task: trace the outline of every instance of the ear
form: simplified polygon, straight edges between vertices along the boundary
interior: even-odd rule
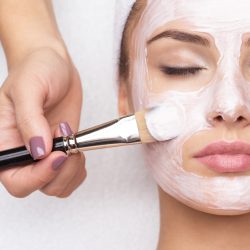
[[[134,112],[130,94],[128,84],[125,80],[121,79],[120,78],[119,92],[118,107],[119,111],[119,115],[121,116],[125,116],[130,114]]]

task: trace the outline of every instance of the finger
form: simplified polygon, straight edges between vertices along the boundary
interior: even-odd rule
[[[18,168],[5,170],[0,172],[0,180],[9,193],[16,197],[20,197],[19,198],[27,196],[36,190],[37,190],[49,183],[60,173],[60,170],[63,165],[63,163],[68,157],[62,152],[57,151],[52,153],[46,158],[38,162],[25,167]]]
[[[76,154],[78,155],[73,155],[68,158],[67,161],[64,162],[63,167],[59,175],[52,181],[46,185],[41,188],[40,191],[48,195],[53,196],[59,196],[67,187],[72,181],[75,177],[79,170],[80,169],[85,166],[85,159],[82,154]]]
[[[53,196],[59,196],[63,191],[75,177],[75,176],[78,171],[79,167],[84,166],[85,162],[85,158],[80,154],[76,154],[78,155],[73,155],[69,157],[69,158],[64,164],[63,169],[57,177],[50,183],[43,187],[40,191],[48,195]],[[55,137],[66,136],[70,135],[74,132],[72,132],[71,128],[67,122],[64,122],[60,123],[55,132]]]
[[[52,144],[52,136],[50,126],[45,116],[45,111],[49,110],[53,105],[57,105],[64,97],[69,87],[69,75],[68,64],[64,62],[61,58],[51,51],[47,50],[32,54],[29,59],[24,63],[22,67],[10,74],[7,80],[7,93],[14,105],[17,125],[25,145],[30,151],[34,159],[41,159],[46,157],[51,152]]]
[[[69,124],[67,123],[69,122],[61,122],[57,128],[55,132],[55,137],[65,136],[69,136],[73,134],[73,132]]]
[[[65,198],[69,196],[83,183],[87,176],[87,174],[85,166],[81,166],[75,176],[63,191],[60,195],[57,196],[60,198]]]
[[[40,159],[44,158],[51,152],[52,146],[52,137],[49,124],[46,118],[45,119],[43,108],[44,104],[44,100],[46,96],[46,91],[36,82],[30,80],[27,84],[27,88],[23,88],[24,84],[18,84],[12,89],[10,97],[13,102],[15,110],[17,126],[19,130],[25,145],[32,155],[34,159]],[[25,79],[16,79],[22,81]]]
[[[19,146],[21,146],[23,143],[22,139],[17,129],[16,130],[16,125],[15,116],[12,103],[2,90],[1,88],[0,91],[0,130],[2,131],[1,135],[0,146],[0,151]]]
[[[66,120],[70,125],[73,131],[76,132],[78,131],[80,121],[80,117],[82,102],[82,88],[80,80],[78,76],[73,75],[71,82],[74,82],[74,84],[71,84],[66,96],[62,98],[59,104],[53,106],[53,109],[46,111],[46,117],[51,121],[50,124],[53,124],[58,125],[58,123]],[[60,119],[63,118],[63,120],[58,120],[58,114],[60,114]],[[63,113],[62,110],[62,106],[63,108]],[[56,127],[55,125],[54,130]]]

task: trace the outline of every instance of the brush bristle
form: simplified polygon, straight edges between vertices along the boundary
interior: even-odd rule
[[[149,143],[156,142],[156,141],[152,136],[149,131],[146,124],[145,115],[145,111],[140,111],[142,112],[137,112],[135,115],[140,136],[142,143]]]

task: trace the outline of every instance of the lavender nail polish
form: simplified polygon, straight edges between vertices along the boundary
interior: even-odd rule
[[[63,122],[59,124],[60,129],[61,133],[65,136],[68,136],[73,134],[73,132],[70,127],[68,123],[67,122]]]
[[[65,161],[67,158],[66,156],[61,156],[57,158],[57,160],[56,158],[52,164],[52,166],[53,170],[54,170],[56,171],[61,169],[62,165]]]
[[[31,153],[34,160],[40,159],[44,157],[42,156],[45,156],[45,145],[44,141],[42,137],[36,136],[38,137],[32,137],[29,142],[30,148]]]

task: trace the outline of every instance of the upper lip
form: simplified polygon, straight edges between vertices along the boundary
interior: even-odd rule
[[[225,141],[221,141],[213,143],[212,143],[208,145],[200,151],[199,152],[194,154],[194,157],[199,158],[199,157],[203,157],[211,155],[216,155],[225,154],[229,155],[244,154],[250,155],[250,144],[242,142],[237,141],[232,143],[224,142]]]

